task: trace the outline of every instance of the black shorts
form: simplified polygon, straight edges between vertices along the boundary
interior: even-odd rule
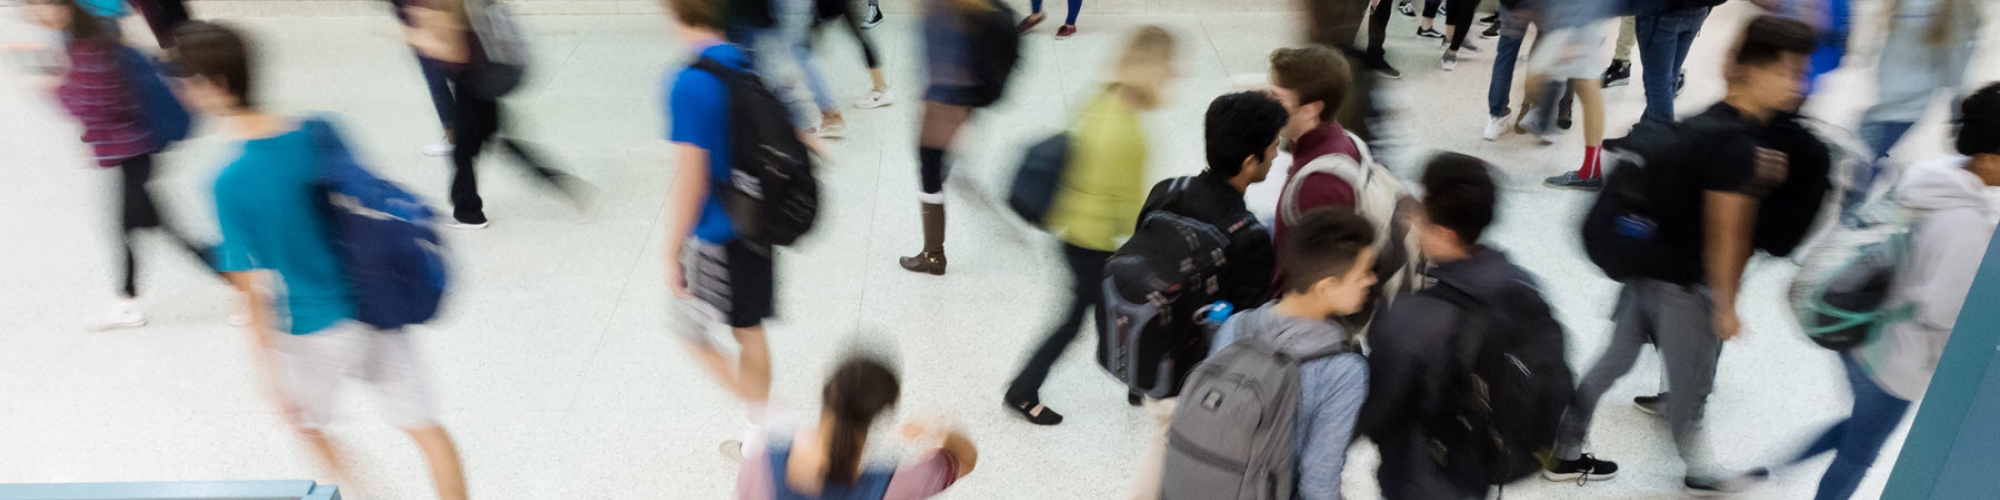
[[[714,308],[720,318],[731,328],[745,328],[757,326],[774,314],[774,271],[769,247],[745,241],[740,239],[720,245],[697,240],[692,242],[693,252],[686,275],[689,291],[700,301]]]

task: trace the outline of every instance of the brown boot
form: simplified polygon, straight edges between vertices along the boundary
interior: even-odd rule
[[[920,253],[911,257],[904,257],[899,260],[900,266],[909,271],[944,276],[947,264],[943,245],[945,229],[945,209],[943,204],[923,203],[921,212],[924,237],[924,247]]]

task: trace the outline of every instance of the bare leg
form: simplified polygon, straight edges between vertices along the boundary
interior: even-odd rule
[[[1583,108],[1583,116],[1585,147],[1598,147],[1602,145],[1605,127],[1605,108],[1600,81],[1595,79],[1574,79],[1571,86]]]
[[[301,437],[313,450],[320,460],[321,464],[332,477],[332,481],[336,484],[344,485],[351,484],[354,477],[351,470],[347,466],[342,454],[330,439],[317,429],[297,429]]]
[[[771,359],[764,328],[760,326],[732,329],[740,347],[738,368],[739,372],[738,378],[739,392],[746,401],[756,407],[768,401],[772,376]]]
[[[443,500],[466,500],[468,495],[459,455],[452,439],[442,426],[434,426],[418,429],[406,429],[405,431],[419,446],[429,464],[433,481],[439,498]]]
[[[881,68],[877,67],[873,67],[868,70],[871,81],[873,86],[873,90],[882,91],[886,91],[889,87],[883,72]]]
[[[970,107],[958,106],[926,101],[924,114],[922,118],[920,137],[920,146],[948,150],[959,130],[970,117],[972,112]]]

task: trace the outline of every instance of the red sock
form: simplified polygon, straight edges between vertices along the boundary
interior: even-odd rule
[[[1601,175],[1601,166],[1600,161],[1601,147],[1597,146],[1586,146],[1585,158],[1582,166],[1579,170],[1578,176],[1583,179],[1595,179]]]

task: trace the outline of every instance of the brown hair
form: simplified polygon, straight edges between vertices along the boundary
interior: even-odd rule
[[[1319,117],[1322,121],[1333,121],[1341,105],[1345,100],[1352,78],[1349,67],[1344,57],[1334,49],[1319,45],[1309,45],[1304,47],[1276,49],[1269,58],[1274,82],[1278,86],[1298,93],[1300,106],[1316,102],[1324,104]]]
[[[98,18],[83,7],[79,0],[29,0],[30,4],[40,3],[57,6],[69,12],[70,23],[62,31],[72,40],[84,42],[100,43],[115,42],[115,33],[108,29],[104,23],[115,22]]]
[[[169,68],[178,76],[185,77],[197,76],[222,84],[233,97],[237,98],[241,107],[252,108],[255,104],[250,67],[252,54],[247,44],[239,32],[221,23],[195,20],[183,23],[172,32],[177,44],[170,54]]]
[[[685,25],[692,27],[711,29],[720,29],[723,24],[723,10],[722,0],[665,0],[669,13]]]
[[[1308,211],[1291,225],[1279,250],[1284,267],[1284,293],[1306,293],[1320,281],[1345,275],[1358,263],[1361,253],[1374,245],[1376,236],[1374,228],[1367,220],[1343,207],[1323,207]]]
[[[827,444],[828,462],[826,481],[831,484],[853,484],[859,477],[861,460],[869,428],[879,415],[898,401],[900,388],[896,374],[881,362],[863,357],[854,357],[840,363],[822,390],[823,412],[834,419],[830,442]]]
[[[1147,106],[1157,105],[1163,98],[1158,94],[1171,76],[1168,72],[1175,56],[1176,40],[1172,33],[1158,25],[1146,25],[1137,29],[1119,57],[1113,80],[1118,85],[1137,90],[1142,99],[1148,101]]]

